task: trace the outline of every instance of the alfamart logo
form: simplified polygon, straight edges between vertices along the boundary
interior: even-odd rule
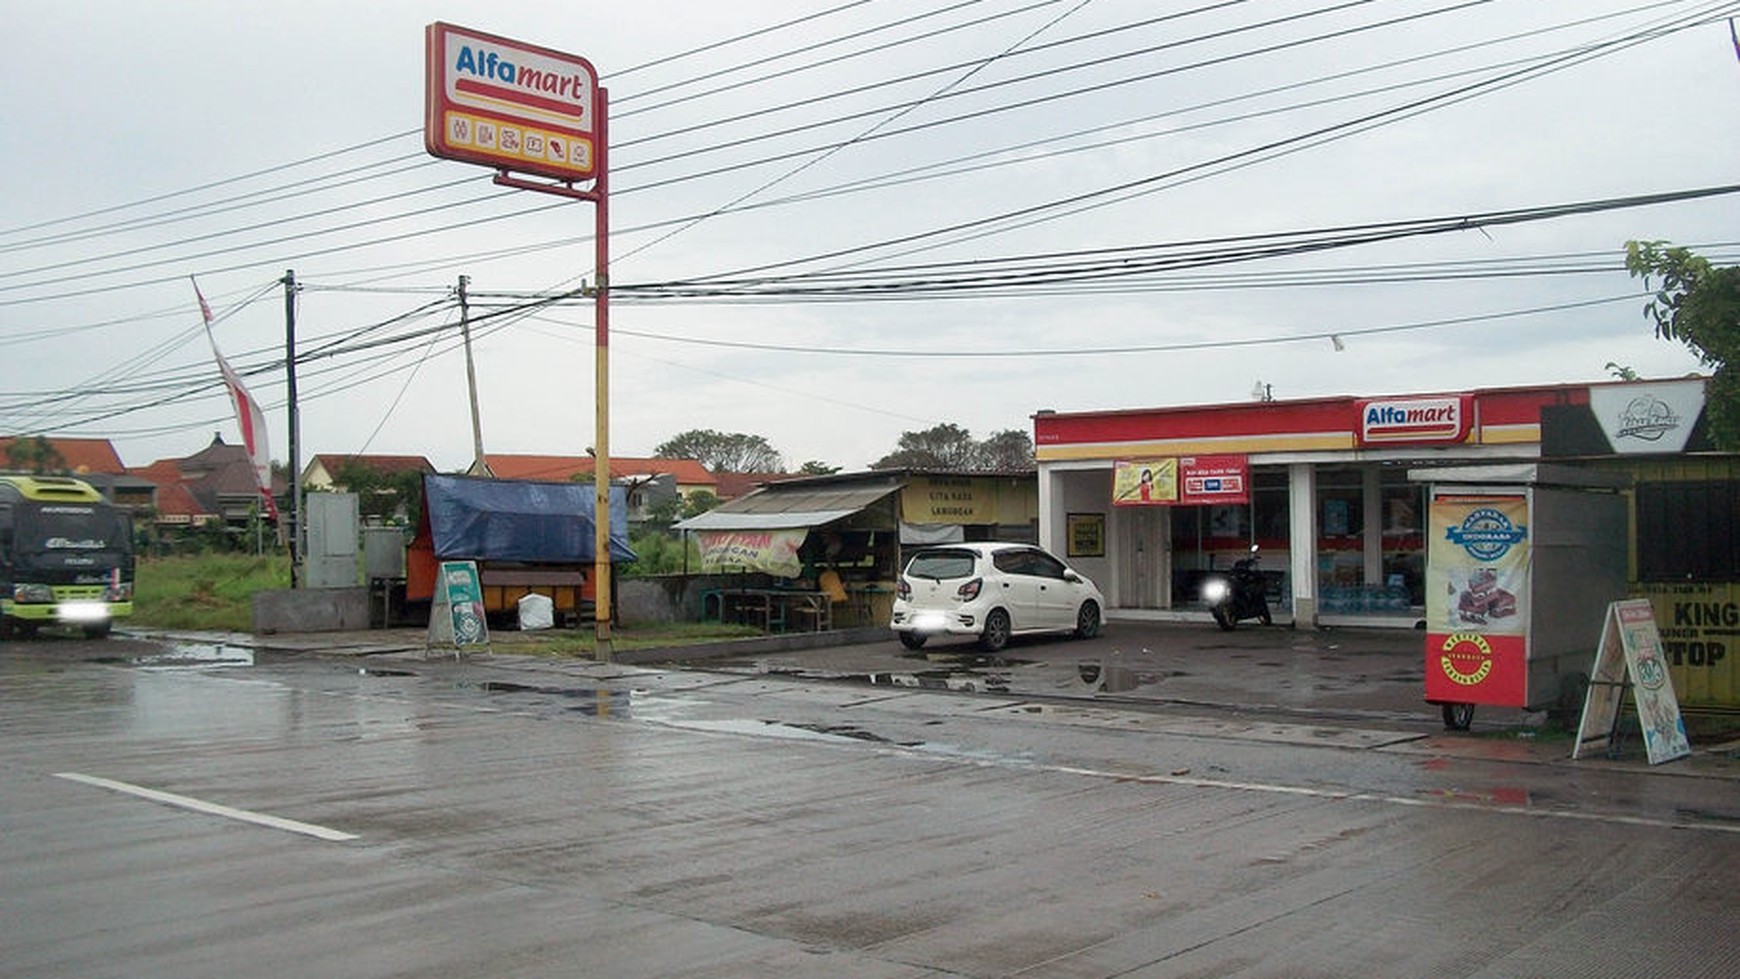
[[[1527,528],[1515,525],[1503,511],[1489,507],[1480,507],[1469,513],[1460,525],[1447,528],[1446,537],[1450,542],[1465,549],[1470,556],[1480,561],[1490,562],[1500,559],[1513,547],[1527,538]]]
[[[1360,440],[1365,443],[1458,441],[1466,436],[1468,428],[1468,412],[1465,398],[1460,396],[1449,397],[1371,401],[1361,403]]]
[[[1658,441],[1681,425],[1681,419],[1669,404],[1651,395],[1644,395],[1631,400],[1620,415],[1617,428],[1613,432],[1615,438],[1632,438],[1653,442]]]

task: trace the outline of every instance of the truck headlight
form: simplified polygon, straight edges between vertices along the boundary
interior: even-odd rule
[[[21,583],[14,586],[14,601],[21,603],[48,603],[54,601],[53,589],[48,585],[42,584]]]

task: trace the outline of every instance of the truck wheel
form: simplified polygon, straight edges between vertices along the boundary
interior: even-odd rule
[[[85,637],[92,639],[104,638],[110,635],[112,628],[112,623],[108,621],[83,625],[82,630]]]
[[[1474,704],[1460,703],[1447,703],[1442,706],[1442,711],[1445,728],[1452,731],[1466,731],[1470,729],[1475,708]]]

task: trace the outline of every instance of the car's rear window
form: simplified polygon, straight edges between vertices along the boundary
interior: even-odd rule
[[[910,561],[906,570],[907,575],[941,580],[966,577],[974,573],[976,562],[975,552],[964,550],[937,550],[917,553]]]

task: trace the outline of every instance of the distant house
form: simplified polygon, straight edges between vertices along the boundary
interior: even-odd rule
[[[166,526],[185,525],[199,526],[214,520],[237,525],[247,524],[260,497],[253,466],[245,446],[225,444],[220,434],[215,434],[212,443],[199,452],[183,458],[159,460],[147,466],[128,470],[128,475],[154,483],[156,487],[156,523]],[[283,499],[287,489],[274,477],[273,497]]]
[[[642,524],[662,504],[704,492],[717,495],[717,478],[698,461],[691,459],[612,457],[610,461],[611,483],[626,490],[627,520],[634,525]],[[567,456],[500,454],[485,454],[484,461],[495,478],[513,480],[552,481],[591,480],[597,461],[591,456]]]
[[[22,436],[0,436],[0,471],[17,471],[74,476],[88,482],[112,502],[139,512],[156,505],[154,484],[130,475],[110,441],[106,439]]]
[[[628,481],[643,481],[667,475],[673,478],[676,491],[686,498],[702,490],[718,496],[718,479],[696,459],[614,457],[610,458],[610,475],[613,482],[627,485]],[[553,481],[569,481],[593,476],[596,460],[590,456],[560,456],[487,453],[484,458],[490,472],[498,479]]]
[[[360,466],[384,475],[392,475],[403,472],[436,473],[436,469],[424,456],[414,455],[358,454],[354,455],[321,453],[315,455],[303,469],[301,476],[301,486],[316,490],[343,490],[347,488],[337,483],[337,475],[348,466]]]
[[[729,501],[743,496],[766,484],[801,477],[787,473],[721,473],[714,473],[718,487],[714,494],[722,501]]]
[[[358,492],[360,513],[366,523],[386,525],[415,522],[421,493],[392,478],[404,474],[434,474],[437,470],[425,457],[412,455],[370,455],[316,454],[302,470],[301,485],[312,492]],[[368,471],[385,480],[370,487],[347,486],[341,481],[353,467]]]
[[[39,438],[34,436],[0,436],[0,469],[70,475],[80,477],[94,474],[123,475],[127,472],[111,442],[106,439],[57,437],[42,438],[41,442],[50,450],[51,459],[38,461],[36,448]]]

